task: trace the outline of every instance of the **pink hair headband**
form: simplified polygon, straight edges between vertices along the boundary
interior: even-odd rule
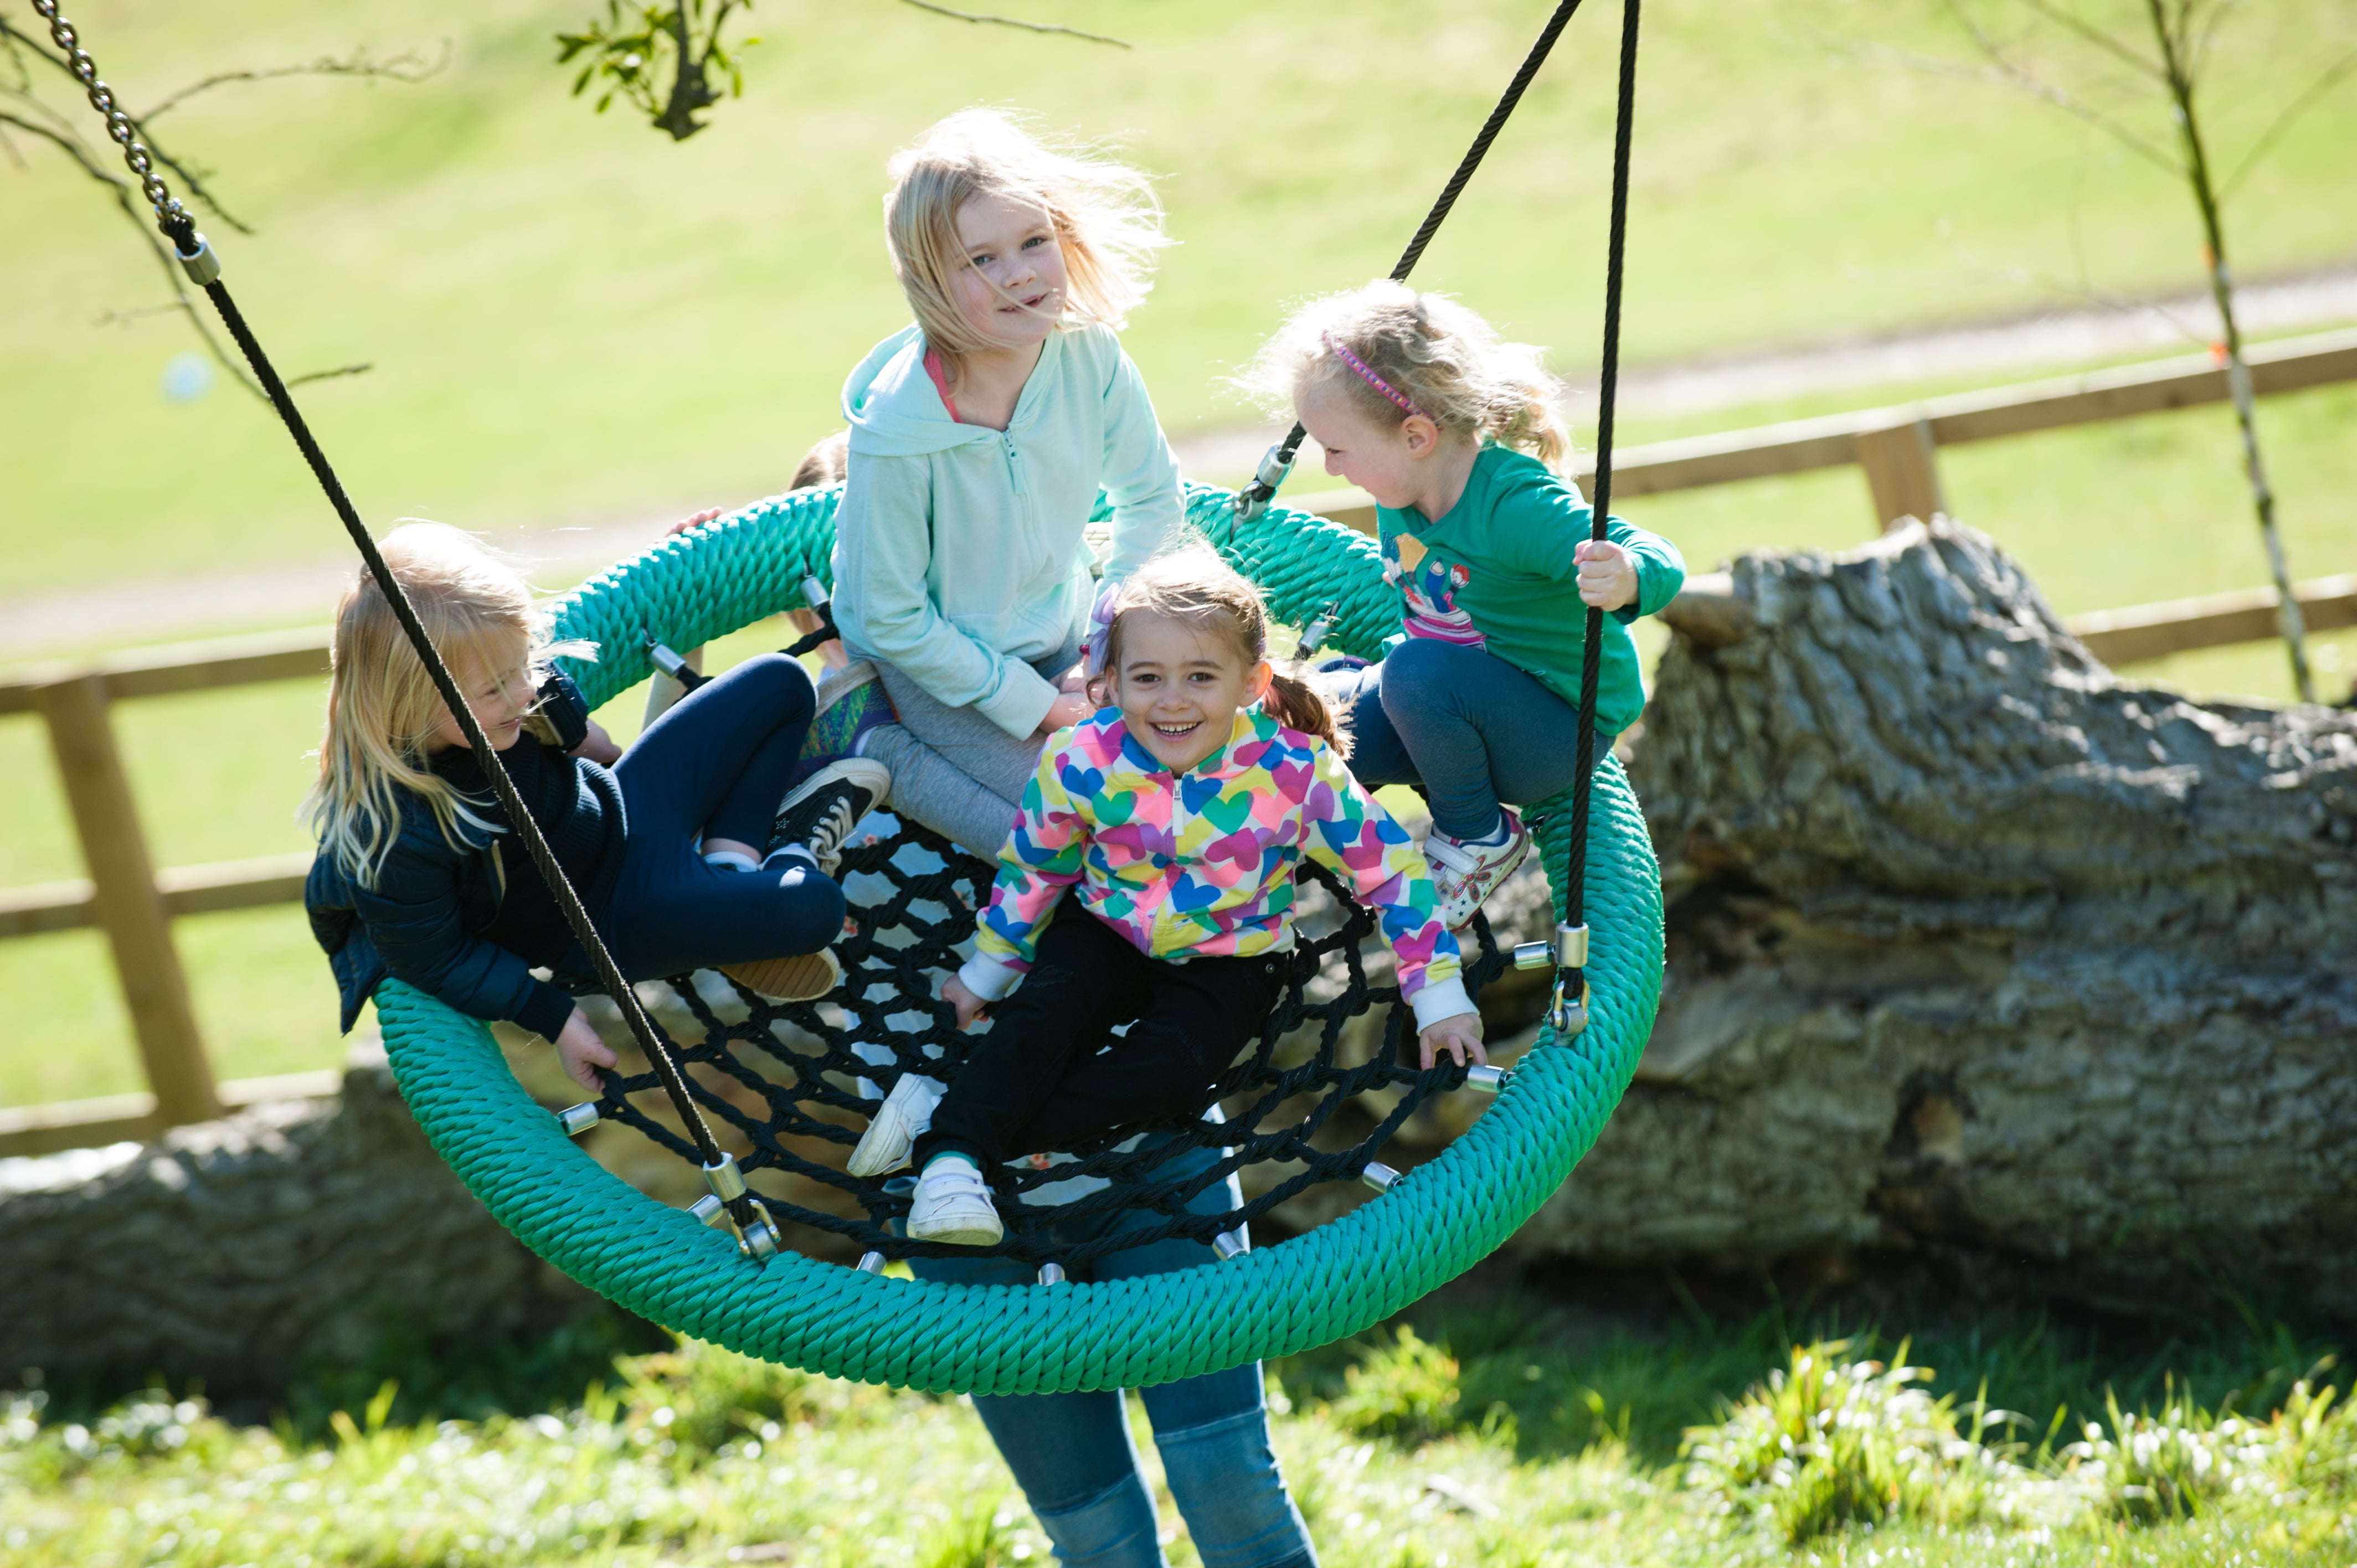
[[[1326,347],[1373,390],[1408,415],[1430,418],[1407,397],[1391,385],[1330,332],[1322,332],[1321,338]]]

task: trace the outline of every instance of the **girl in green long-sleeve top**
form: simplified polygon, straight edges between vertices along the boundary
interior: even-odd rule
[[[1327,470],[1363,489],[1376,500],[1386,575],[1401,591],[1402,628],[1380,663],[1328,671],[1327,696],[1351,718],[1353,773],[1367,786],[1411,782],[1427,792],[1434,822],[1425,845],[1448,926],[1460,927],[1527,853],[1530,835],[1508,803],[1543,800],[1569,786],[1580,766],[1576,736],[1587,605],[1606,610],[1598,678],[1598,754],[1640,714],[1644,692],[1628,623],[1663,607],[1684,585],[1684,560],[1670,541],[1610,517],[1606,542],[1590,541],[1592,510],[1560,468],[1571,447],[1537,349],[1502,342],[1484,320],[1454,301],[1386,282],[1316,302],[1298,312],[1260,356],[1252,380],[1285,399],[1325,451]]]

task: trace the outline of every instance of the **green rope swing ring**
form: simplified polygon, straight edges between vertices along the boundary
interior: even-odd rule
[[[1642,816],[1618,761],[1608,757],[1596,770],[1587,850],[1589,1024],[1568,1039],[1545,1031],[1469,1131],[1380,1196],[1304,1236],[1191,1270],[1096,1283],[974,1287],[899,1280],[783,1252],[764,1264],[743,1256],[732,1239],[605,1172],[516,1082],[487,1026],[396,981],[376,996],[384,1043],[404,1095],[432,1144],[498,1219],[533,1251],[592,1290],[680,1333],[813,1372],[936,1391],[1012,1394],[1150,1386],[1321,1345],[1378,1323],[1494,1251],[1557,1187],[1597,1137],[1632,1075],[1654,1019],[1663,955],[1659,873]],[[587,583],[557,609],[556,635],[597,641],[604,656],[577,671],[591,704],[605,703],[650,673],[639,628],[653,625],[684,647],[798,606],[804,575],[827,576],[837,490],[774,498],[661,545]],[[1298,625],[1326,607],[1336,648],[1372,654],[1397,618],[1372,540],[1312,515],[1276,506],[1227,531],[1230,492],[1190,486],[1189,515],[1265,593],[1275,618]],[[1560,915],[1570,813],[1556,811],[1538,832]]]

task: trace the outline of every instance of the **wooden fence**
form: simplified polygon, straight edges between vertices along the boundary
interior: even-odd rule
[[[170,928],[176,917],[298,901],[310,857],[299,854],[159,870],[154,865],[112,725],[111,703],[267,682],[320,678],[328,671],[328,636],[317,630],[135,650],[91,662],[20,671],[0,683],[0,715],[35,713],[45,722],[90,876],[67,883],[0,890],[0,940],[98,926],[110,945],[149,1085],[147,1093],[0,1111],[0,1157],[145,1136],[264,1098],[331,1090],[332,1072],[217,1083],[202,1042]],[[1935,456],[1937,447],[2226,400],[2225,372],[2204,357],[1628,449],[1616,464],[1616,494],[1641,496],[1856,463],[1865,472],[1878,524],[1944,510]],[[2263,589],[2082,615],[2068,623],[2096,657],[2114,665],[2276,636],[2274,591]],[[2255,390],[2268,395],[2357,379],[2357,330],[2262,346],[2250,357]],[[2312,630],[2357,626],[2357,573],[2299,584],[2295,591]],[[1287,499],[1371,532],[1374,507],[1362,492],[1345,490]]]

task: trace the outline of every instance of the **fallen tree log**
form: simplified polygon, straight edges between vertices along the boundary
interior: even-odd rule
[[[307,1364],[327,1368],[359,1363],[390,1336],[483,1347],[552,1326],[595,1300],[531,1253],[498,1225],[431,1149],[401,1100],[379,1050],[349,1068],[339,1097],[258,1104],[222,1120],[178,1129],[151,1144],[11,1162],[0,1205],[0,1385],[34,1368],[53,1381],[117,1384],[151,1374],[199,1381],[217,1400],[273,1395]]]
[[[1523,1251],[1630,1262],[1765,1260],[1890,1250],[2081,1295],[2157,1302],[2156,1293],[2203,1285],[2352,1315],[2357,1308],[2357,717],[2326,709],[2203,702],[2115,678],[2072,639],[2025,575],[1986,537],[1944,521],[1908,525],[1851,555],[1756,553],[1678,616],[1631,767],[1664,866],[1669,962],[1661,1020],[1626,1102],[1573,1178],[1517,1240]]]

